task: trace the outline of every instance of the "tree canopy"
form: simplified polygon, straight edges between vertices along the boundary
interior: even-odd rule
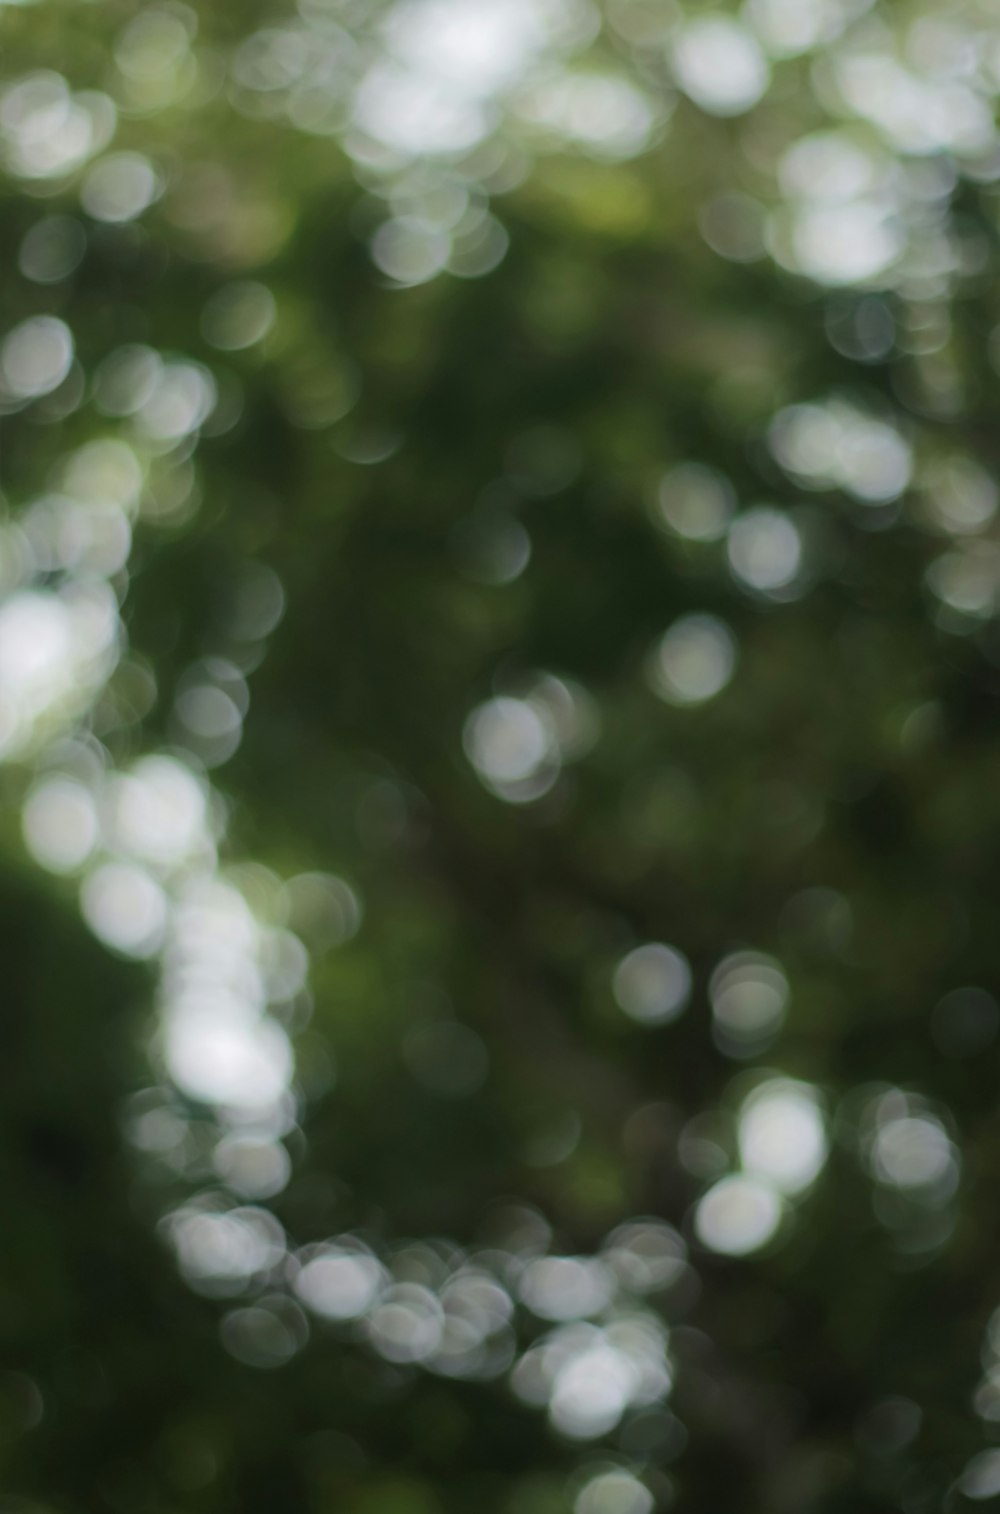
[[[298,1514],[707,1514],[728,1504],[751,1514],[955,1514],[1000,1495],[998,990],[1000,657],[998,230],[1000,31],[988,0],[749,0],[739,9],[651,0],[290,0],[239,5],[41,0],[0,6],[5,65],[0,92],[0,891],[5,929],[0,1494],[2,1514]]]

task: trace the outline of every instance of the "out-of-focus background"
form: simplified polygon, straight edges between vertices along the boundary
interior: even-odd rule
[[[1000,933],[1000,528],[998,524],[1000,15],[990,0],[746,0],[740,8],[659,0],[251,0],[244,4],[45,0],[0,6],[0,488],[0,1085],[0,1509],[3,1514],[654,1514],[958,1513],[1000,1497]]]

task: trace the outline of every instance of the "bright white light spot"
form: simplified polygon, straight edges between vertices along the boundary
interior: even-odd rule
[[[577,1496],[574,1505],[574,1514],[650,1514],[654,1507],[654,1499],[648,1488],[631,1474],[623,1470],[612,1470],[601,1474],[588,1481]]]
[[[248,36],[237,49],[232,66],[234,79],[244,88],[257,91],[284,90],[295,84],[308,70],[310,58],[309,36],[304,29],[289,27],[264,27]]]
[[[748,1055],[779,1029],[785,1018],[789,996],[788,981],[775,958],[752,952],[739,952],[727,956],[714,971],[710,980],[709,993],[717,1032],[721,1035],[724,1050],[731,1055]]]
[[[170,78],[187,57],[192,33],[196,24],[193,13],[185,9],[181,14],[153,5],[145,5],[133,18],[124,29],[115,47],[114,55],[117,68],[142,91],[156,90],[157,103],[164,97],[158,92],[165,77]]]
[[[523,117],[589,149],[596,155],[612,159],[624,159],[640,153],[648,143],[655,120],[653,110],[644,96],[626,80],[610,76],[581,74],[564,76],[547,81],[521,102],[519,109]]]
[[[959,1480],[959,1486],[964,1496],[978,1501],[992,1498],[1000,1494],[1000,1450],[988,1449],[972,1457],[964,1469]]]
[[[464,1266],[454,1274],[444,1288],[442,1296],[447,1308],[451,1310],[483,1314],[491,1326],[497,1326],[511,1319],[514,1307],[510,1295],[491,1273],[479,1270],[471,1266]]]
[[[471,148],[486,136],[492,123],[491,114],[474,98],[466,98],[457,90],[443,90],[438,79],[420,76],[388,61],[375,63],[363,80],[354,103],[354,119],[359,127],[377,141],[409,157],[427,154],[449,154]]]
[[[696,104],[709,113],[721,116],[733,116],[747,111],[760,100],[767,88],[770,76],[769,65],[756,39],[750,31],[736,20],[724,15],[712,15],[690,21],[679,34],[674,44],[674,65],[679,85]]]
[[[143,472],[133,449],[123,442],[110,438],[102,438],[84,444],[65,456],[61,471],[63,489],[70,498],[68,502],[83,507],[75,513],[82,521],[93,514],[103,519],[105,523],[115,522],[116,528],[129,532],[128,520],[134,515],[143,483]]]
[[[896,150],[906,154],[928,154],[950,149],[975,155],[987,150],[995,142],[995,126],[990,108],[982,96],[957,80],[924,78],[914,73],[886,52],[849,49],[835,59],[835,74],[838,91],[851,109],[874,124]]]
[[[153,202],[160,190],[159,180],[150,161],[139,153],[122,151],[107,155],[92,167],[84,180],[80,193],[82,207],[96,220],[113,223],[124,223],[135,219]]]
[[[691,540],[704,541],[716,540],[724,534],[735,507],[735,494],[727,478],[716,469],[696,463],[683,463],[671,469],[662,479],[659,490],[659,506],[666,524],[679,535]]]
[[[57,388],[68,375],[73,359],[74,347],[72,335],[63,321],[51,316],[35,316],[26,320],[9,332],[0,348],[0,369],[7,391],[19,398],[30,399],[42,396]]]
[[[951,609],[962,615],[983,619],[993,616],[1000,605],[1000,549],[994,542],[972,541],[963,544],[960,549],[945,553],[933,561],[926,571],[926,580],[933,593]]]
[[[911,448],[895,428],[836,398],[823,404],[805,404],[788,407],[777,414],[769,430],[770,446],[780,464],[803,486],[818,489],[840,487],[864,503],[880,503],[897,498],[909,482],[912,466]]]
[[[73,96],[63,76],[45,69],[31,74],[8,85],[0,97],[0,126],[8,165],[15,173],[31,179],[51,178],[71,172],[108,141],[113,133],[116,119],[115,107],[109,97],[96,91],[83,91]]]
[[[518,79],[527,63],[545,44],[548,32],[546,10],[553,10],[541,0],[461,0],[405,0],[391,11],[386,30],[390,47],[398,58],[416,71],[448,81],[473,96],[485,96]]]
[[[877,155],[846,131],[822,131],[802,137],[783,155],[778,174],[784,191],[793,201],[790,211],[779,213],[772,224],[772,249],[781,264],[829,285],[849,285],[874,278],[892,265],[905,247],[901,227],[893,218],[894,198],[885,185],[886,167],[883,155]]]
[[[505,256],[509,247],[510,239],[504,227],[494,215],[485,215],[472,231],[453,237],[447,267],[449,272],[457,277],[471,279],[485,276],[498,266]]]
[[[113,595],[101,584],[68,587],[61,595],[33,590],[17,593],[0,606],[0,752],[20,750],[32,740],[38,720],[49,716],[62,706],[76,705],[88,691],[103,658],[111,652],[119,622]]]
[[[372,239],[371,250],[373,261],[380,270],[401,285],[415,285],[426,282],[444,270],[451,254],[452,244],[449,234],[439,226],[412,217],[395,217],[381,224]]]
[[[534,705],[526,700],[500,696],[486,702],[473,711],[466,723],[463,737],[466,755],[485,784],[502,797],[515,802],[536,797],[550,788],[558,769],[554,735]]]
[[[873,1144],[871,1158],[875,1174],[882,1182],[905,1189],[915,1189],[935,1185],[948,1176],[953,1166],[953,1146],[944,1128],[933,1116],[921,1115],[888,1120],[881,1125]]]
[[[606,1344],[599,1343],[570,1360],[557,1376],[549,1405],[549,1417],[556,1428],[574,1440],[591,1440],[614,1429],[628,1406],[635,1386],[635,1371],[625,1354]]]
[[[469,1298],[449,1287],[445,1298],[446,1314],[442,1338],[432,1365],[434,1370],[449,1376],[464,1377],[498,1376],[509,1363],[514,1353],[511,1334],[494,1314],[487,1313],[478,1299]],[[492,1335],[491,1351],[483,1350]]]
[[[384,28],[389,57],[378,60],[365,74],[353,102],[354,121],[365,134],[407,158],[461,152],[482,141],[498,119],[499,95],[529,76],[532,64],[544,51],[565,50],[586,41],[596,28],[596,17],[589,6],[558,0],[401,0],[389,12]],[[621,121],[599,127],[601,133],[621,129]],[[609,115],[609,107],[595,102],[595,111]],[[610,113],[622,116],[619,104]]]
[[[896,261],[905,246],[902,231],[888,216],[885,203],[873,200],[860,200],[844,204],[803,205],[794,215],[792,229],[792,247],[796,269],[819,282],[836,286],[862,283],[884,273]]]
[[[796,1194],[809,1186],[822,1169],[827,1156],[827,1139],[823,1120],[815,1094],[808,1084],[775,1078],[759,1087],[745,1100],[740,1112],[738,1132],[741,1161],[748,1173],[767,1182],[784,1194]]]
[[[525,1352],[512,1373],[512,1385],[519,1398],[539,1406],[548,1404],[551,1421],[563,1434],[578,1439],[596,1438],[614,1428],[630,1405],[657,1403],[670,1390],[671,1378],[665,1352],[665,1335],[659,1323],[650,1316],[634,1312],[601,1328],[584,1322],[560,1326]]]
[[[616,1228],[608,1238],[605,1247],[605,1257],[625,1286],[636,1292],[649,1292],[668,1286],[685,1270],[686,1248],[681,1236],[670,1226],[661,1221],[650,1219],[636,1219]]]
[[[224,742],[227,756],[237,747],[242,727],[242,718],[237,703],[223,690],[211,684],[197,684],[181,691],[176,700],[175,709],[180,722],[193,737],[205,742]]]
[[[231,1190],[246,1198],[264,1199],[272,1197],[284,1189],[291,1174],[291,1163],[287,1150],[278,1142],[242,1135],[231,1135],[224,1138],[215,1149],[213,1164],[216,1171]]]
[[[784,512],[762,505],[744,512],[730,526],[727,543],[727,554],[730,567],[735,576],[749,588],[765,593],[787,587],[795,578],[800,568],[802,551],[799,533],[795,524]]]
[[[838,480],[840,472],[839,457],[842,438],[841,408],[835,404],[801,404],[788,407],[778,413],[771,425],[769,436],[772,451],[786,471],[807,482],[807,486],[822,488],[831,487]]]
[[[691,971],[686,958],[674,948],[660,943],[648,943],[629,952],[616,967],[613,979],[613,991],[618,1004],[632,1018],[644,1024],[663,1024],[675,1019],[685,1007],[691,990]]]
[[[655,692],[668,702],[683,705],[702,703],[714,697],[729,683],[735,669],[737,650],[735,638],[724,622],[711,614],[694,614],[678,619],[662,638],[649,670],[650,681]]]
[[[575,681],[561,678],[549,673],[541,673],[533,680],[527,700],[538,714],[562,758],[566,760],[576,759],[584,755],[592,748],[600,733],[600,715],[595,701],[584,687]]]
[[[156,350],[141,344],[128,344],[113,351],[102,361],[95,375],[95,399],[98,407],[103,413],[114,416],[132,415],[152,398],[162,373],[162,362]]]
[[[993,478],[973,460],[958,454],[929,468],[922,480],[928,512],[941,529],[960,535],[972,534],[983,529],[996,515],[998,500],[998,488]]]
[[[112,438],[101,438],[86,443],[72,452],[67,460],[64,473],[64,486],[69,494],[87,504],[112,506],[132,515],[137,507],[143,484],[143,471],[135,452],[125,442]]]
[[[309,962],[308,953],[300,940],[289,930],[274,928],[262,932],[260,943],[259,957],[269,1003],[282,1003],[293,999],[302,989],[305,983]]]
[[[808,200],[841,202],[852,200],[868,191],[875,183],[878,166],[871,153],[854,138],[844,132],[827,131],[810,134],[800,139],[786,151],[779,166],[779,179],[785,194],[800,196]]]
[[[67,778],[52,777],[37,784],[26,800],[22,817],[22,826],[26,845],[37,862],[54,873],[70,873],[82,866],[97,844],[100,829],[93,797],[83,785]]]
[[[295,1293],[313,1312],[331,1320],[346,1320],[359,1318],[369,1310],[383,1287],[384,1271],[373,1256],[364,1249],[345,1249],[333,1246],[324,1249],[305,1264],[295,1280]]]
[[[233,1292],[249,1278],[271,1269],[280,1262],[285,1252],[284,1232],[276,1218],[265,1210],[249,1207],[220,1212],[192,1207],[175,1212],[166,1222],[166,1229],[177,1253],[180,1266],[190,1282],[201,1291]]]
[[[151,756],[138,761],[130,772],[116,779],[112,787],[115,829],[120,845],[135,856],[164,865],[176,865],[205,844],[206,804],[204,790],[191,771],[171,757]]]
[[[208,370],[201,365],[187,362],[169,362],[163,364],[151,392],[137,411],[136,419],[140,429],[148,437],[158,441],[173,442],[195,430],[212,413],[217,399],[215,382]]]
[[[389,1289],[369,1315],[367,1323],[370,1337],[377,1351],[389,1361],[400,1363],[427,1360],[440,1345],[444,1321],[443,1312],[439,1299],[427,1288],[414,1283],[402,1283]]]
[[[168,1007],[164,1032],[165,1057],[170,1074],[183,1092],[206,1102],[250,1109],[272,1106],[288,1088],[292,1071],[292,1054],[287,1035],[278,1024],[261,1018],[250,1005],[208,992]]]
[[[748,0],[745,13],[770,55],[777,57],[795,56],[836,35],[844,26],[848,10],[832,0]]]
[[[130,526],[122,511],[110,501],[90,502],[59,496],[46,496],[33,503],[21,517],[22,528],[30,542],[38,564],[51,570],[68,569],[109,577],[126,565],[131,542]]]
[[[776,1233],[782,1219],[782,1205],[773,1188],[748,1177],[736,1175],[724,1178],[712,1187],[700,1200],[695,1213],[695,1230],[699,1240],[708,1248],[722,1254],[737,1256],[747,1255],[766,1245]]]
[[[569,1361],[556,1376],[549,1408],[550,1417],[554,1426],[573,1439],[591,1439],[605,1434],[617,1425],[629,1404],[636,1375],[627,1357],[606,1345],[597,1344]]]
[[[162,942],[167,918],[167,900],[162,888],[143,868],[124,863],[109,862],[98,867],[85,878],[81,891],[81,908],[87,924],[102,942],[127,956],[143,959],[155,954]]]
[[[604,1262],[591,1258],[556,1257],[540,1257],[528,1263],[521,1278],[520,1287],[521,1300],[537,1315],[548,1320],[566,1320],[582,1318],[599,1313],[611,1302],[615,1291],[614,1276]]]

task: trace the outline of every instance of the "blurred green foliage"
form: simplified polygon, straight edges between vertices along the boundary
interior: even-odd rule
[[[8,1514],[306,1511],[310,1514],[650,1514],[651,1509],[951,1513],[1000,1495],[996,1167],[1000,539],[995,442],[999,35],[990,5],[753,0],[737,13],[639,1],[414,0],[223,6],[2,3],[0,290],[0,885],[4,919],[2,1165],[8,1222],[0,1284],[0,1510]]]

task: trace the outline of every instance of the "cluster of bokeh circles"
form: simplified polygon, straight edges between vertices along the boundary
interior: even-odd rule
[[[198,14],[184,3],[146,4],[113,32],[102,86],[42,67],[6,81],[0,93],[0,146],[5,174],[37,207],[17,260],[39,308],[0,333],[0,413],[51,426],[89,409],[94,435],[54,456],[45,487],[0,525],[0,759],[26,771],[22,837],[36,863],[75,886],[85,924],[109,949],[157,968],[156,1082],[129,1107],[128,1135],[149,1161],[213,1174],[161,1227],[192,1287],[224,1301],[223,1343],[249,1366],[279,1367],[319,1328],[360,1340],[386,1360],[457,1378],[502,1378],[570,1440],[598,1440],[628,1417],[658,1414],[657,1435],[682,1434],[670,1419],[669,1295],[696,1275],[678,1228],[641,1215],[614,1229],[593,1256],[561,1256],[541,1215],[519,1210],[490,1242],[412,1241],[381,1250],[361,1233],[297,1243],[266,1207],[290,1177],[288,1138],[303,1114],[292,1043],[307,1006],[311,955],[335,949],[361,927],[359,891],[337,875],[310,871],[287,877],[240,853],[216,772],[239,749],[252,680],[285,607],[279,578],[257,565],[232,584],[215,645],[184,670],[169,715],[170,742],[116,766],[100,733],[143,716],[159,696],[155,668],[130,651],[122,622],[134,537],[187,526],[200,510],[199,441],[234,426],[240,414],[239,365],[281,350],[283,310],[266,276],[267,258],[291,232],[267,194],[241,199],[224,162],[179,164],[157,154],[156,121],[179,108],[335,142],[357,182],[356,230],[389,287],[489,277],[510,250],[502,203],[553,149],[616,166],[668,143],[683,109],[731,123],[746,117],[793,68],[808,71],[811,120],[780,152],[749,132],[743,142],[757,184],[708,185],[698,228],[712,254],[739,265],[768,260],[830,291],[828,340],[863,371],[897,345],[920,361],[921,395],[904,413],[870,392],[799,394],[759,428],[782,498],[745,498],[712,458],[665,459],[641,506],[667,538],[718,559],[738,605],[779,610],[812,592],[831,569],[812,495],[834,493],[863,529],[882,532],[903,516],[941,544],[926,574],[926,612],[947,632],[967,636],[1000,608],[997,483],[938,426],[957,406],[961,382],[947,356],[952,296],[988,253],[952,213],[958,187],[1000,179],[994,104],[1000,81],[1000,43],[988,4],[919,12],[892,30],[861,0],[751,0],[736,13],[616,0],[401,0],[382,9],[303,0],[225,46],[200,35]],[[870,1175],[875,1213],[904,1252],[930,1252],[951,1234],[962,1164],[951,1113],[911,1088],[864,1087],[834,1110],[819,1089],[781,1071],[781,1030],[794,1010],[794,986],[777,956],[753,945],[724,950],[700,983],[681,942],[639,940],[607,970],[607,993],[623,1018],[652,1036],[706,1004],[712,1044],[735,1067],[726,1112],[684,1129],[681,1160],[702,1185],[687,1231],[704,1252],[738,1259],[780,1244],[840,1138]],[[67,287],[92,242],[111,228],[140,230],[159,216],[211,255],[237,250],[198,316],[207,357],[131,343],[82,359]],[[500,805],[541,802],[607,736],[599,692],[551,668],[510,674],[465,716],[463,759]],[[563,490],[583,466],[574,437],[554,429],[512,439],[505,488],[485,492],[450,538],[457,569],[480,584],[515,584],[533,558],[528,500]],[[646,649],[639,676],[653,697],[694,721],[741,676],[736,625],[706,606],[672,618]],[[984,989],[962,988],[934,1022],[944,1051],[967,1056],[997,1032],[997,1007]],[[653,1498],[634,1468],[609,1464],[581,1484],[577,1514],[648,1514]],[[289,415],[304,428],[329,426],[358,398],[350,372],[318,388],[304,370],[286,386]],[[1000,1419],[1000,1378],[991,1325],[977,1410]],[[983,1499],[1000,1490],[996,1452],[964,1472],[962,1490]],[[455,1040],[409,1050],[416,1068],[449,1061]],[[464,1090],[475,1091],[481,1050],[468,1042]]]

